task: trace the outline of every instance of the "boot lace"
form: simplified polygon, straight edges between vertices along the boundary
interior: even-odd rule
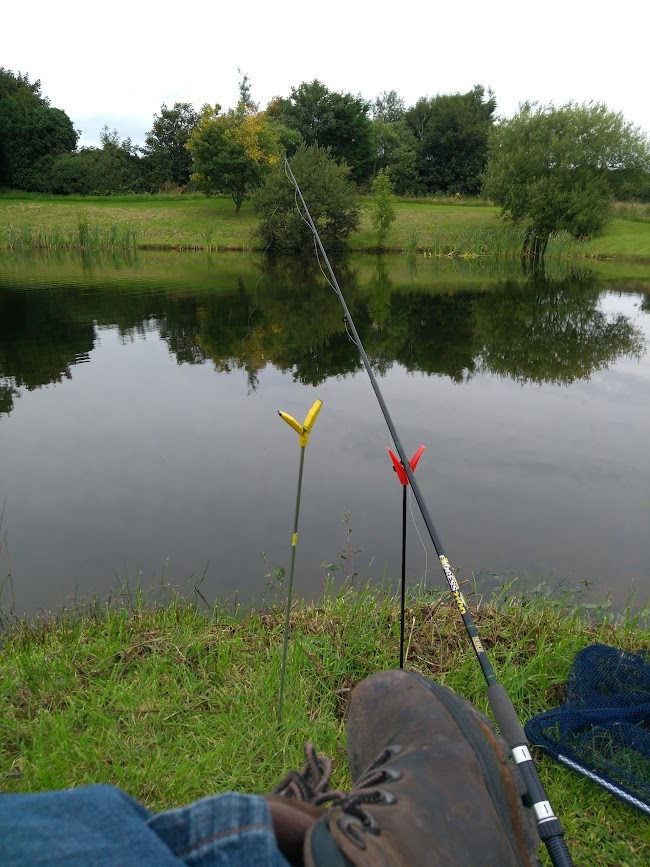
[[[398,801],[395,794],[383,788],[383,784],[399,780],[402,776],[401,772],[393,768],[385,766],[387,762],[402,751],[402,746],[394,744],[385,748],[356,781],[349,793],[334,791],[327,792],[317,798],[315,802],[319,806],[328,803],[341,809],[343,814],[336,820],[339,827],[359,848],[366,849],[366,844],[361,835],[361,830],[378,835],[380,829],[377,822],[364,805],[371,804],[393,805]]]
[[[314,804],[327,793],[332,767],[331,759],[322,754],[318,754],[314,746],[311,742],[304,743],[305,764],[301,771],[291,770],[281,782],[277,784],[273,790],[273,794],[278,794],[292,799]]]
[[[301,772],[292,771],[274,788],[274,793],[311,803],[317,806],[331,805],[340,809],[343,813],[337,820],[338,828],[361,849],[367,848],[361,831],[378,834],[380,829],[378,824],[365,805],[377,804],[390,805],[398,802],[395,794],[383,788],[383,784],[399,780],[402,775],[398,770],[386,766],[387,762],[402,751],[403,747],[395,744],[386,747],[357,780],[349,793],[327,789],[331,773],[331,762],[327,757],[317,754],[312,744],[308,742],[304,747],[306,762]]]

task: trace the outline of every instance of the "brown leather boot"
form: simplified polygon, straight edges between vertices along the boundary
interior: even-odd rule
[[[539,864],[534,853],[539,843],[533,819],[523,804],[516,768],[508,758],[508,747],[495,733],[489,719],[452,691],[411,672],[392,670],[373,675],[359,684],[352,693],[348,721],[348,755],[353,784],[350,794],[333,793],[328,797],[335,805],[307,831],[304,860],[307,867],[411,867],[422,864],[443,867],[480,864],[484,867],[532,867]]]
[[[275,836],[278,847],[291,864],[302,864],[302,857],[306,836],[311,827],[323,816],[323,809],[310,804],[280,795],[266,795],[266,799],[270,812]]]

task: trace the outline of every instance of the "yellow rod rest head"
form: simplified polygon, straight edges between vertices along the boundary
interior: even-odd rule
[[[306,416],[303,427],[306,432],[309,433],[313,427],[319,412],[322,406],[322,400],[316,400]]]
[[[299,424],[297,420],[288,414],[281,411],[278,411],[279,416],[284,419],[297,433],[301,435],[303,431],[303,426]]]
[[[316,400],[309,411],[302,425],[292,416],[282,411],[277,412],[283,420],[299,434],[301,447],[306,447],[310,433],[314,425],[319,412],[322,406],[322,400]]]

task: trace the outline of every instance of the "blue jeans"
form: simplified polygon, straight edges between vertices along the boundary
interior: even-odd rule
[[[70,867],[178,867],[179,863],[200,867],[289,867],[289,863],[278,849],[267,803],[262,796],[228,793],[207,797],[187,806],[155,814],[119,790],[109,785],[94,785],[75,789],[31,794],[0,794],[0,866],[5,867],[36,867],[40,865],[58,865]]]

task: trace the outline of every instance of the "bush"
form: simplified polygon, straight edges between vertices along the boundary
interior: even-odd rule
[[[358,228],[360,216],[356,188],[347,165],[338,163],[333,159],[329,148],[301,145],[289,162],[323,244],[328,251],[339,251],[345,247],[350,234]],[[313,249],[313,235],[304,215],[297,206],[296,191],[283,164],[253,196],[254,209],[262,216],[257,232],[268,249],[278,252],[292,254],[307,253]]]
[[[54,160],[50,169],[47,187],[50,193],[66,195],[101,195],[122,194],[145,191],[145,186],[140,169],[140,160],[135,156],[119,148],[84,148],[77,152],[61,155]]]

